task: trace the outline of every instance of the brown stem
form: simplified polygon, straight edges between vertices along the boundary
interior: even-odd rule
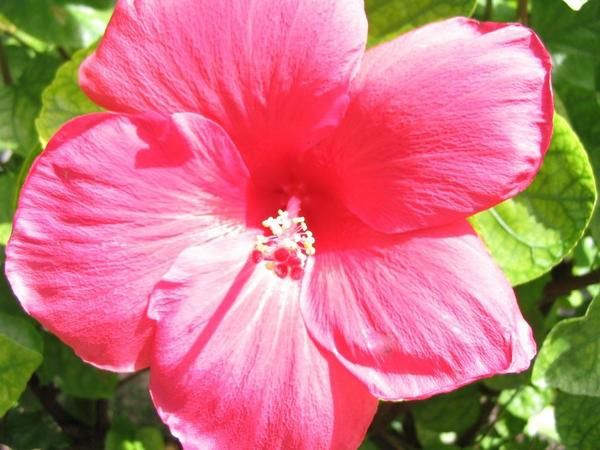
[[[459,447],[468,447],[472,445],[476,442],[477,438],[482,431],[487,428],[497,412],[496,404],[497,396],[495,393],[493,396],[487,397],[481,408],[481,411],[477,421],[459,436],[456,443]]]
[[[99,419],[96,427],[91,427],[79,422],[68,413],[61,405],[58,401],[59,390],[55,387],[51,385],[45,386],[41,384],[37,376],[34,375],[29,381],[28,386],[31,391],[38,399],[47,413],[51,416],[64,433],[71,440],[71,450],[102,450],[106,434],[108,430],[107,401],[100,401],[98,405]]]
[[[69,61],[71,58],[71,56],[65,48],[61,46],[59,46],[58,45],[57,50],[60,55],[65,61]]]
[[[518,0],[518,20],[524,25],[528,25],[528,0]]]
[[[44,408],[56,422],[63,429],[73,424],[73,419],[69,413],[56,401],[59,391],[53,386],[42,386],[40,383],[38,378],[34,375],[29,381],[28,386],[33,394],[35,395]]]
[[[508,407],[517,396],[521,392],[522,388],[518,388],[511,396],[504,405],[497,405],[494,401],[493,404],[494,404],[489,416],[489,420],[487,426],[481,430],[479,437],[477,438],[477,442],[481,442],[493,429],[498,421],[501,419]]]
[[[8,63],[2,38],[0,36],[0,70],[4,84],[8,86],[13,84],[13,80]]]
[[[547,284],[544,290],[544,294],[540,303],[540,308],[543,312],[547,313],[555,300],[560,297],[568,294],[573,291],[584,289],[591,285],[600,283],[600,268],[581,276],[567,275],[560,278],[553,279],[550,283]]]

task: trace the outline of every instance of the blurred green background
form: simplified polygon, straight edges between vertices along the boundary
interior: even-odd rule
[[[540,351],[531,369],[523,374],[490,378],[446,395],[419,402],[382,403],[361,449],[447,450],[466,449],[505,450],[600,450],[600,300],[594,300],[600,288],[600,216],[596,209],[596,183],[600,169],[600,0],[365,0],[370,26],[369,45],[376,45],[422,24],[457,15],[487,20],[525,23],[536,31],[552,54],[554,65],[553,79],[557,112],[552,145],[537,179],[525,193],[471,219],[473,224],[515,288],[523,311],[534,330]],[[81,362],[72,351],[22,312],[5,279],[0,274],[0,449],[65,449],[154,450],[180,448],[157,417],[147,393],[147,373],[124,376],[103,372]],[[4,262],[4,246],[8,239],[19,190],[31,164],[53,133],[66,121],[78,115],[101,110],[82,94],[77,83],[77,68],[101,38],[114,6],[114,0],[0,0],[0,265]]]

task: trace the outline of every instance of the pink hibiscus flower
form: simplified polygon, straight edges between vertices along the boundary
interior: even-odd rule
[[[527,28],[456,19],[425,26],[365,53],[367,24],[362,0],[177,0],[120,0],[101,46],[81,67],[81,86],[95,102],[112,111],[76,118],[61,129],[36,162],[22,192],[13,235],[7,249],[6,273],[24,308],[89,363],[119,372],[151,367],[151,394],[160,415],[187,449],[354,448],[361,442],[379,400],[422,399],[497,373],[526,370],[535,351],[530,329],[520,314],[512,289],[465,219],[523,190],[534,177],[550,141],[553,109],[549,56],[536,36]]]

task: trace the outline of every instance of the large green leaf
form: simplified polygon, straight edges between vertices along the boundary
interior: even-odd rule
[[[580,55],[593,59],[597,59],[597,47],[593,46],[600,40],[599,30],[600,32],[600,3],[596,0],[587,3],[580,12],[575,12],[568,7],[563,0],[532,0],[532,20],[531,24],[542,38],[545,44],[552,52],[555,62],[560,66],[563,62],[565,56],[574,55]]]
[[[42,106],[40,114],[36,122],[36,126],[41,140],[44,146],[62,124],[79,115],[103,110],[89,100],[80,88],[78,82],[78,69],[85,58],[95,50],[95,45],[74,53],[72,60],[59,67],[55,78],[42,94]]]
[[[561,260],[576,244],[582,236],[589,222],[596,199],[596,192],[593,171],[584,148],[566,120],[556,114],[554,122],[554,133],[551,145],[540,170],[534,181],[528,189],[516,197],[473,217],[472,223],[503,270],[514,285],[521,284],[536,278],[548,271]]]
[[[567,450],[598,450],[600,441],[600,398],[596,397],[576,396],[563,393],[559,393],[555,405],[555,413],[557,429],[561,439]]]
[[[600,147],[600,104],[598,100],[600,61],[598,57],[598,48],[600,44],[600,1],[595,0],[586,4],[580,12],[571,11],[561,0],[533,0],[532,25],[542,38],[546,46],[551,50],[554,66],[553,74],[555,87],[562,102],[566,107],[573,127],[580,136],[588,151]]]
[[[42,410],[28,411],[23,411],[21,407],[10,410],[0,422],[0,442],[7,445],[14,450],[28,450],[32,449],[55,450],[60,450],[73,449],[66,437],[58,425],[49,414]]]
[[[94,1],[72,0],[1,0],[0,5],[0,13],[20,31],[40,41],[70,48],[80,48],[89,45],[100,37],[103,33],[111,13],[110,2],[102,0]],[[108,9],[96,9],[96,7],[106,8]]]
[[[600,1],[594,0],[586,3],[579,12],[572,11],[562,0],[533,0],[532,24],[552,53],[554,65],[553,77],[555,89],[566,109],[572,125],[584,144],[592,161],[598,182],[600,172],[600,59],[597,51],[600,46]],[[591,225],[591,230],[595,239],[600,242],[600,211],[596,210]]]
[[[591,304],[585,316],[565,320],[559,323],[554,327],[545,340],[536,360],[532,378],[535,383],[541,386],[552,386],[575,395],[600,396],[600,301],[597,297]]]
[[[369,43],[374,44],[394,37],[411,29],[427,23],[455,16],[468,16],[472,14],[476,5],[476,0],[414,0],[410,1],[402,0],[366,0],[365,5],[369,22]]]
[[[115,391],[119,379],[116,374],[97,369],[78,358],[70,348],[63,344],[55,337],[47,333],[44,338],[44,362],[38,373],[43,383],[53,383],[65,393],[71,396],[91,399],[110,398]]]
[[[43,53],[31,61],[24,70],[18,81],[14,85],[6,86],[0,86],[0,148],[8,148],[25,155],[33,149],[38,143],[38,137],[34,122],[39,113],[41,106],[41,93],[53,78],[58,64],[57,58]]]
[[[418,424],[423,426],[430,430],[441,432],[450,431],[460,432],[465,430],[475,423],[480,414],[481,406],[479,389],[475,386],[468,386],[448,394],[440,395],[424,401],[416,403],[413,408],[413,412]]]
[[[0,312],[0,417],[4,415],[8,409],[12,407],[24,391],[30,377],[42,361],[42,352],[43,344],[39,334],[30,321]]]

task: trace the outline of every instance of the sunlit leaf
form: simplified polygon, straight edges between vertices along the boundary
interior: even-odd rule
[[[0,149],[11,149],[26,156],[38,142],[38,137],[34,122],[39,113],[41,106],[41,93],[53,78],[59,60],[53,56],[42,54],[31,61],[23,71],[22,75],[14,85],[0,86]]]
[[[514,416],[525,420],[532,416],[538,414],[553,401],[553,394],[551,390],[537,388],[532,386],[524,386],[516,390],[504,390],[499,397],[499,403],[505,406],[507,411]]]
[[[372,45],[382,41],[391,39],[399,34],[424,24],[455,16],[469,16],[474,11],[476,0],[413,0],[409,1],[403,0],[366,0],[365,5],[369,22],[369,43]]]
[[[514,285],[521,284],[538,277],[548,271],[565,257],[581,238],[589,222],[596,199],[596,192],[593,171],[584,148],[575,133],[564,119],[556,114],[552,142],[539,173],[529,188],[518,196],[472,218],[472,223],[503,270]]]
[[[42,351],[43,345],[39,333],[29,321],[8,314],[0,313],[0,417],[4,415],[8,409],[12,407],[24,391],[30,377],[42,361]]]
[[[157,428],[151,427],[144,427],[137,429],[130,423],[126,421],[117,421],[109,431],[106,438],[105,446],[105,450],[164,450],[165,446],[164,439],[161,433]]]
[[[42,97],[42,107],[36,125],[41,141],[45,145],[60,126],[76,116],[93,112],[101,111],[102,109],[89,100],[80,88],[78,82],[78,69],[83,60],[94,50],[95,46],[81,50],[74,54],[72,60],[66,63],[59,68],[53,81],[44,91]]]
[[[109,5],[104,1],[95,2],[78,0],[1,0],[0,5],[0,13],[20,31],[27,34],[40,41],[72,48],[80,48],[89,45],[101,36],[110,17],[111,9],[96,9],[95,7],[105,8]]]
[[[572,394],[581,395],[600,396],[600,301],[597,297],[591,304],[585,316],[565,320],[556,325],[548,335],[540,351],[535,364],[533,374],[533,380],[536,384],[552,386]]]

